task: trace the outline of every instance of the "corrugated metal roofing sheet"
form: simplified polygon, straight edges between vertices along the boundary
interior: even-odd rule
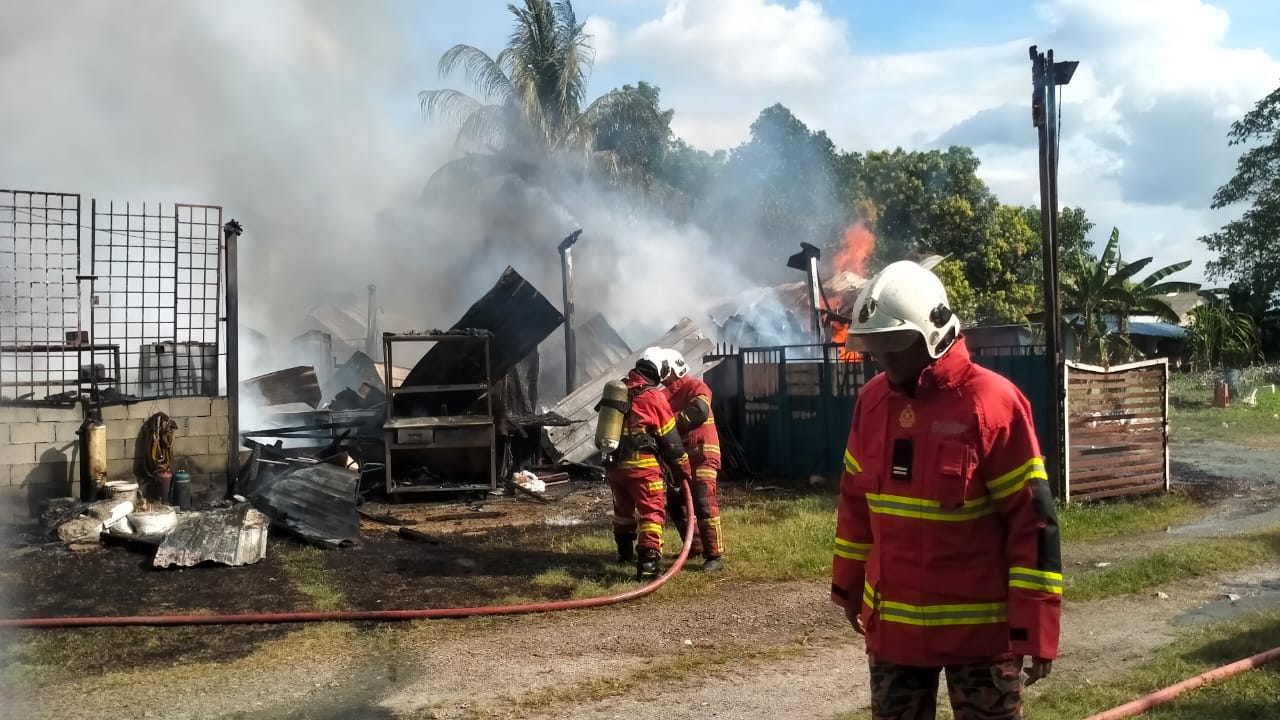
[[[536,350],[537,346],[564,322],[563,315],[538,290],[511,267],[507,267],[495,286],[479,300],[452,326],[451,330],[473,329],[489,331],[492,335],[490,343],[490,379],[502,377],[524,359]],[[471,382],[482,362],[477,346],[472,343],[437,344],[421,358],[405,379],[405,385],[423,385]]]

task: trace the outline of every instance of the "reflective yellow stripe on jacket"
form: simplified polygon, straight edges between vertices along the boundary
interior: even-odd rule
[[[846,449],[844,456],[844,468],[846,472],[852,473],[861,473],[862,469],[860,465],[853,456],[850,451]]]
[[[992,499],[999,500],[1012,495],[1022,490],[1030,482],[1036,479],[1048,480],[1048,478],[1042,457],[1034,457],[1015,469],[988,482],[987,489]]]
[[[884,494],[868,493],[866,497],[869,510],[874,513],[915,519],[935,521],[971,521],[991,514],[996,511],[987,497],[969,501],[957,508],[943,508],[939,502],[917,498]]]
[[[871,543],[856,543],[836,537],[834,541],[834,553],[836,557],[857,561],[865,562],[868,558],[871,547]]]
[[[1042,571],[1034,569],[1021,567],[1011,567],[1009,571],[1009,587],[1044,592],[1059,595],[1063,594],[1063,577],[1061,573]]]
[[[963,625],[995,624],[1007,622],[1007,604],[1003,602],[959,604],[917,605],[885,600],[876,596],[870,584],[865,583],[863,600],[878,614],[880,621],[928,627]]]
[[[658,429],[658,435],[663,436],[668,434],[675,430],[676,418],[674,416]]]

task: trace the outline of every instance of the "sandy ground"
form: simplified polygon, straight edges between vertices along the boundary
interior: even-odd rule
[[[865,659],[861,643],[829,601],[825,582],[747,583],[714,582],[702,596],[684,601],[655,596],[620,606],[556,614],[365,627],[343,624],[312,626],[245,640],[244,652],[220,658],[199,657],[116,669],[79,679],[67,677],[24,688],[25,706],[10,697],[0,710],[0,718],[66,720],[149,718],[180,720],[278,720],[524,718],[530,720],[659,717],[665,719],[830,718],[867,709]],[[1198,580],[1160,589],[1169,597],[1147,595],[1065,607],[1062,651],[1053,676],[1030,693],[1052,692],[1055,684],[1100,680],[1141,661],[1188,624],[1231,615],[1221,599],[1228,592],[1258,599],[1258,607],[1272,607],[1280,593],[1280,568],[1256,568],[1237,577]],[[1197,445],[1175,456],[1175,475],[1185,483],[1208,483],[1228,477],[1221,510],[1209,520],[1149,537],[1071,551],[1078,562],[1197,537],[1237,532],[1270,523],[1280,453]],[[185,629],[148,629],[148,641],[164,646]],[[579,510],[593,510],[599,499],[587,497]]]

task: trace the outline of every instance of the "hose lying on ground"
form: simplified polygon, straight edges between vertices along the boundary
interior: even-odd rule
[[[592,598],[513,605],[404,610],[338,611],[209,615],[125,616],[28,618],[0,619],[0,628],[68,628],[114,626],[158,626],[320,622],[325,621],[386,621],[455,618],[484,615],[513,615],[587,608],[619,603],[648,595],[664,584],[682,568],[689,554],[691,542],[684,542],[676,561],[659,577],[644,585],[616,594]],[[691,490],[685,481],[686,538],[692,539],[696,523]]]
[[[1136,699],[1118,707],[1091,716],[1086,720],[1120,720],[1141,714],[1155,707],[1169,702],[1189,690],[1239,674],[1245,671],[1257,668],[1269,662],[1280,659],[1280,646],[1262,653],[1214,669]]]

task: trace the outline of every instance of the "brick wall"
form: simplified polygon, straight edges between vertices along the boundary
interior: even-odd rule
[[[79,497],[79,430],[83,417],[83,408],[33,408],[0,406],[0,523],[29,521],[47,498],[64,496]],[[138,440],[144,421],[154,413],[164,412],[178,423],[174,444],[174,469],[186,469],[192,476],[192,497],[221,496],[225,490],[229,426],[227,398],[192,397],[164,399],[104,407],[102,413],[107,429],[107,460],[110,480],[136,479]]]

